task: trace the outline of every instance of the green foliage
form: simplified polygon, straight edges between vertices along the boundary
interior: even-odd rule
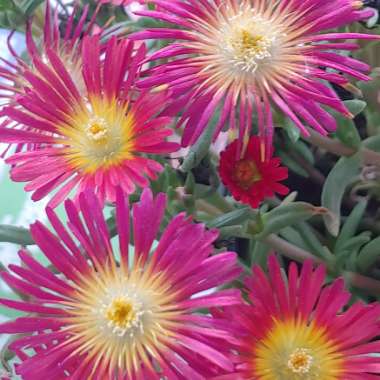
[[[340,228],[340,220],[342,201],[348,186],[352,184],[358,177],[360,173],[361,162],[359,153],[349,158],[343,157],[341,158],[330,172],[323,187],[321,202],[322,206],[330,210],[330,212],[323,217],[327,228],[333,236],[337,236]]]
[[[0,242],[8,242],[24,246],[31,245],[35,244],[32,238],[28,229],[20,227],[13,226],[11,225],[0,225]]]
[[[14,3],[21,12],[26,16],[30,16],[40,4],[44,3],[44,0],[13,0]]]
[[[316,215],[323,215],[328,211],[322,208],[316,207],[306,202],[292,202],[294,203],[284,204],[277,207],[268,212],[261,215],[261,229],[256,233],[256,238],[262,239],[273,233],[278,233],[284,228],[298,223],[302,221],[305,221]]]

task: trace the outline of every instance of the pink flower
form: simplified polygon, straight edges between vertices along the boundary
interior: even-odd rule
[[[80,53],[82,40],[81,37],[95,33],[94,29],[98,28],[98,34],[103,32],[94,24],[99,7],[94,12],[89,22],[86,21],[89,14],[89,5],[84,6],[80,14],[76,6],[64,27],[60,24],[57,13],[53,13],[50,6],[50,1],[46,1],[46,7],[41,49],[38,48],[33,38],[31,21],[28,21],[26,28],[26,44],[29,60],[25,60],[15,52],[11,44],[13,32],[9,35],[8,42],[9,51],[15,62],[11,62],[1,58],[3,67],[0,67],[0,97],[2,101],[2,105],[9,104],[18,107],[17,100],[20,96],[25,95],[26,91],[33,87],[25,78],[25,73],[31,71],[38,76],[38,70],[34,64],[34,59],[41,59],[47,62],[47,50],[53,50],[64,63],[67,70],[75,83],[82,83],[81,74]],[[22,151],[25,145],[28,150],[36,148],[41,144],[30,142],[26,143],[16,143],[15,152]],[[2,125],[3,127],[11,125],[14,128],[20,128],[26,130],[30,130],[31,128],[12,120],[7,119]],[[11,144],[3,154],[4,157],[11,147]],[[79,90],[83,90],[83,86],[79,86]]]
[[[25,191],[33,191],[32,199],[39,200],[51,192],[57,190],[49,205],[56,207],[74,188],[78,194],[87,188],[96,189],[97,196],[102,200],[115,200],[115,188],[120,185],[127,194],[134,193],[136,186],[144,187],[149,185],[148,179],[155,179],[162,166],[157,162],[146,156],[146,154],[167,154],[178,149],[178,144],[165,141],[173,132],[167,128],[172,119],[168,117],[156,117],[166,99],[165,93],[154,94],[136,91],[134,84],[138,76],[140,63],[145,57],[145,48],[143,44],[135,51],[133,42],[126,40],[118,41],[114,36],[104,46],[100,44],[100,36],[85,36],[82,44],[79,77],[72,76],[67,68],[67,63],[60,58],[53,49],[47,49],[45,57],[34,56],[34,70],[25,69],[24,76],[30,85],[27,92],[19,96],[16,104],[4,108],[2,114],[28,128],[24,130],[3,126],[0,130],[0,141],[9,143],[40,144],[40,148],[17,153],[6,160],[12,166],[11,177],[14,181],[27,182]]]
[[[180,214],[170,221],[154,249],[152,246],[159,232],[166,205],[165,197],[162,193],[153,198],[151,190],[144,190],[140,202],[134,205],[132,218],[122,192],[119,188],[116,204],[118,239],[114,249],[99,201],[91,191],[79,195],[79,208],[70,200],[65,202],[69,230],[65,228],[51,208],[46,210],[55,235],[38,221],[31,228],[33,239],[54,267],[54,271],[38,262],[25,250],[20,251],[22,266],[10,265],[10,272],[3,272],[2,277],[10,286],[27,295],[29,300],[0,300],[5,306],[32,314],[0,325],[0,333],[23,334],[9,345],[22,361],[15,369],[24,380],[47,379],[100,379],[104,380],[125,379],[207,379],[234,369],[228,354],[233,338],[226,330],[226,323],[215,323],[211,315],[196,310],[239,304],[241,300],[239,290],[230,289],[220,290],[214,289],[236,278],[240,273],[234,252],[226,252],[213,255],[213,243],[218,235],[217,230],[206,230],[204,225],[192,223],[184,214]],[[133,231],[134,250],[130,248],[130,226]]]
[[[378,378],[380,374],[380,358],[377,354],[380,350],[379,330],[380,304],[376,303],[368,305],[359,302],[349,305],[350,293],[345,290],[343,279],[338,279],[325,287],[325,268],[321,266],[314,270],[310,261],[305,261],[299,275],[296,263],[291,263],[287,277],[282,271],[276,258],[271,256],[268,263],[269,275],[265,274],[261,268],[254,266],[252,276],[247,283],[249,294],[249,304],[229,308],[223,316],[230,321],[236,321],[235,329],[240,329],[240,333],[235,332],[238,342],[236,350],[239,354],[235,374],[222,378],[226,380],[237,380],[241,379],[252,380],[307,380],[311,379],[352,380],[366,380]]]
[[[328,29],[340,27],[368,17],[373,13],[360,9],[362,2],[354,0],[299,0],[289,1],[267,0],[151,0],[158,8],[154,10],[142,10],[137,14],[158,19],[175,25],[176,27],[151,28],[131,35],[133,39],[176,39],[172,43],[151,55],[150,60],[168,59],[167,63],[159,64],[147,72],[150,77],[141,82],[142,87],[168,86],[172,90],[173,100],[166,113],[175,114],[180,110],[184,110],[177,126],[185,126],[182,142],[184,146],[194,144],[214,115],[219,114],[214,130],[214,139],[228,122],[231,128],[238,128],[240,146],[245,135],[250,133],[253,112],[257,115],[260,137],[266,140],[266,148],[272,145],[273,126],[271,106],[275,106],[307,136],[306,124],[323,134],[336,129],[336,121],[323,107],[328,106],[347,116],[353,117],[332,89],[326,85],[326,81],[345,87],[349,85],[346,75],[358,80],[369,80],[369,66],[350,57],[338,53],[342,50],[351,51],[359,47],[356,43],[340,41],[350,39],[378,39],[380,36],[354,33],[323,32]]]

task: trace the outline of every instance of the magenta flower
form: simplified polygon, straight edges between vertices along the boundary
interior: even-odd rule
[[[167,113],[184,110],[178,125],[185,125],[182,143],[186,146],[194,144],[214,115],[220,111],[214,132],[215,139],[228,121],[231,128],[238,127],[240,146],[245,135],[250,132],[253,110],[257,116],[260,137],[265,139],[265,146],[271,145],[273,130],[271,105],[275,105],[307,136],[306,124],[323,134],[336,129],[336,121],[322,106],[328,106],[347,116],[352,116],[332,89],[327,85],[326,81],[345,87],[349,85],[346,75],[359,80],[369,80],[369,66],[352,58],[338,54],[342,50],[350,51],[359,48],[356,43],[340,41],[348,39],[378,39],[377,35],[332,32],[321,33],[325,30],[343,26],[370,16],[373,12],[360,9],[364,2],[352,0],[299,0],[289,1],[267,0],[151,0],[157,10],[141,10],[137,14],[148,16],[174,24],[178,28],[152,28],[131,35],[135,39],[176,39],[172,43],[153,54],[149,60],[168,58],[168,62],[158,65],[149,71],[150,77],[140,83],[144,87],[167,85],[172,90],[173,102]]]
[[[130,221],[129,209],[121,190],[117,192],[116,214],[118,237],[117,249],[111,245],[111,238],[98,200],[91,191],[79,195],[79,210],[71,200],[65,202],[69,231],[64,227],[51,208],[46,211],[56,236],[38,221],[30,228],[34,240],[59,274],[38,262],[25,250],[20,251],[21,266],[9,265],[11,273],[3,272],[2,277],[10,286],[27,295],[29,300],[0,300],[2,305],[33,314],[0,325],[0,333],[27,334],[12,342],[10,347],[22,361],[15,369],[24,380],[47,379],[100,379],[104,380],[127,379],[207,379],[234,369],[227,355],[232,337],[226,332],[225,323],[215,324],[212,316],[196,310],[237,304],[241,302],[239,289],[220,290],[214,289],[234,279],[240,273],[234,252],[226,252],[213,255],[213,243],[219,233],[215,230],[206,230],[204,225],[192,223],[183,213],[171,220],[154,249],[152,245],[157,237],[166,206],[165,196],[161,193],[154,199],[150,190],[145,190],[139,203],[133,205],[133,216]],[[130,225],[133,231],[134,251],[130,249]]]
[[[98,36],[91,37],[86,36],[82,43],[79,78],[70,74],[64,63],[53,49],[47,49],[45,57],[34,56],[34,70],[25,69],[24,78],[30,85],[26,94],[20,94],[16,104],[4,108],[1,114],[29,128],[25,130],[4,126],[0,130],[0,141],[9,143],[40,144],[40,149],[33,149],[17,153],[6,160],[12,166],[11,177],[14,181],[28,182],[25,191],[33,191],[32,199],[39,200],[54,190],[58,190],[49,203],[53,208],[60,203],[73,189],[77,188],[78,194],[87,188],[95,189],[100,200],[115,200],[115,187],[120,185],[127,194],[134,193],[136,186],[145,187],[162,169],[161,165],[143,154],[165,154],[178,150],[178,144],[165,141],[173,132],[165,127],[172,122],[170,117],[156,117],[167,97],[164,93],[154,94],[146,92],[137,92],[134,87],[141,61],[145,58],[145,48],[143,44],[135,51],[133,42],[126,40],[119,41],[114,37],[102,47]]]
[[[325,268],[321,266],[314,270],[310,261],[305,261],[299,274],[296,263],[291,263],[287,277],[282,271],[274,255],[268,261],[269,275],[265,274],[260,267],[254,267],[252,277],[248,279],[249,304],[229,308],[224,315],[229,321],[233,319],[239,327],[240,333],[235,332],[238,343],[237,348],[238,356],[235,374],[222,378],[226,380],[309,380],[319,379],[324,380],[364,380],[377,379],[380,374],[380,343],[379,336],[380,303],[366,305],[358,302],[348,306],[351,295],[344,288],[344,281],[340,278],[325,287]]]
[[[15,52],[12,46],[12,37],[13,33],[9,34],[8,43],[9,51],[15,62],[11,62],[1,57],[1,61],[3,65],[0,69],[0,97],[2,106],[8,104],[17,106],[17,100],[21,95],[25,95],[26,91],[32,87],[32,86],[24,76],[29,70],[38,75],[38,70],[33,63],[35,59],[41,59],[47,62],[47,50],[53,50],[64,64],[67,70],[75,83],[79,84],[83,82],[81,78],[81,71],[80,54],[82,37],[94,33],[95,20],[99,7],[96,9],[89,22],[86,22],[89,11],[89,5],[84,6],[82,13],[78,13],[77,7],[75,7],[67,22],[66,26],[62,26],[59,21],[57,14],[53,14],[50,5],[50,1],[46,1],[46,7],[41,49],[39,49],[33,39],[32,30],[32,24],[29,20],[26,26],[26,46],[29,59],[25,60]],[[26,130],[30,130],[31,128],[15,121],[9,119],[4,121],[2,127],[9,126]],[[27,146],[27,150],[36,148],[42,144],[31,142],[26,144],[18,143],[15,148],[16,152],[23,150],[23,146]],[[3,154],[4,157],[11,147],[11,143]],[[79,85],[79,91],[84,90],[84,85]]]

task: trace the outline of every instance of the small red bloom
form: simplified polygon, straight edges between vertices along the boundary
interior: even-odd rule
[[[250,205],[254,208],[258,207],[260,203],[264,198],[271,197],[276,193],[283,195],[288,194],[289,188],[277,182],[288,178],[288,169],[280,166],[281,162],[279,158],[270,156],[268,159],[262,159],[260,152],[260,139],[256,136],[252,136],[249,141],[244,156],[240,159],[236,159],[238,147],[238,139],[227,146],[227,148],[221,153],[220,166],[219,170],[222,181],[227,188],[232,194],[235,199],[242,202]]]

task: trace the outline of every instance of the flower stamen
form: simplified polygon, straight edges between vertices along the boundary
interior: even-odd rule
[[[287,363],[288,368],[294,373],[299,374],[305,374],[309,372],[311,368],[313,361],[313,357],[309,354],[309,350],[302,348],[297,348],[289,357],[289,359]]]
[[[105,139],[108,133],[108,126],[105,120],[101,118],[97,118],[92,120],[91,119],[86,128],[85,128],[87,136],[91,139],[95,141],[100,141]]]
[[[113,334],[122,337],[127,333],[132,338],[137,331],[143,332],[143,316],[145,312],[142,307],[142,304],[136,300],[131,299],[127,297],[117,297],[112,300],[108,307],[103,309],[103,314],[107,324],[107,327],[111,329]]]
[[[259,61],[271,56],[269,49],[271,47],[272,41],[267,37],[263,35],[253,33],[243,28],[236,33],[235,32],[230,40],[230,45],[233,51],[235,65],[240,67],[244,71],[254,72],[257,68]]]
[[[263,178],[257,167],[256,163],[252,160],[242,159],[236,163],[235,168],[235,178],[243,188],[247,189],[253,185],[256,182],[260,181]]]

